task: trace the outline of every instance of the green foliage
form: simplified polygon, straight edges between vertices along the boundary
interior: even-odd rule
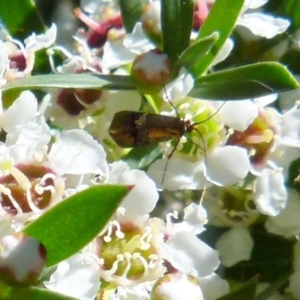
[[[25,300],[23,299],[38,300],[42,299],[45,300],[77,300],[77,298],[75,298],[59,294],[45,289],[34,287],[24,288],[6,287],[2,285],[0,287],[0,299],[5,300]]]
[[[175,62],[183,51],[187,48],[189,44],[192,25],[194,1],[192,0],[161,0],[161,14],[162,30],[163,46],[163,50],[168,56],[171,62]]]
[[[121,202],[124,196],[130,191],[131,187],[108,185],[106,186],[97,186],[89,188],[68,198],[55,206],[29,225],[23,230],[25,234],[35,237],[46,247],[47,255],[47,266],[51,266],[56,264],[74,254],[81,249],[97,236],[107,223]]]
[[[200,38],[194,42],[187,48],[183,51],[176,62],[175,66],[177,70],[181,67],[185,67],[189,71],[196,77],[197,73],[193,74],[194,67],[197,63],[197,62],[201,60],[206,53],[211,50],[213,46],[217,41],[219,37],[218,31],[208,36],[203,38]]]
[[[299,85],[290,72],[283,65],[273,62],[266,62],[245,66],[224,71],[215,72],[201,77],[195,81],[195,85],[189,95],[200,99],[223,100],[229,100],[244,99],[262,96],[267,94],[278,93],[299,88]],[[63,74],[52,74],[50,75],[40,75],[23,78],[12,82],[5,85],[3,89],[4,93],[13,90],[36,89],[42,89],[54,87],[59,88],[75,88],[98,89],[136,90],[130,76],[78,74],[69,74],[66,76]]]
[[[257,277],[256,277],[243,284],[233,291],[227,295],[221,297],[216,300],[242,300],[240,299],[247,300],[255,300],[256,286],[258,282]]]
[[[123,23],[127,33],[131,33],[136,23],[140,18],[142,13],[142,5],[141,0],[133,0],[129,1],[123,0],[119,0],[119,4],[122,16]]]
[[[264,62],[260,63],[254,64],[212,73],[201,77],[196,80],[193,90],[190,93],[190,95],[197,98],[210,99],[218,99],[235,100],[259,97],[264,95],[283,92],[291,89],[295,89],[299,88],[299,84],[285,66],[274,62]]]
[[[16,90],[34,89],[61,88],[80,88],[93,89],[116,90],[134,90],[135,88],[130,76],[112,75],[103,75],[81,74],[60,74],[52,74],[48,75],[39,75],[28,77],[22,78],[18,80],[13,81],[9,83],[4,86],[3,91]]]
[[[37,11],[33,0],[0,0],[0,20],[4,23],[6,28],[10,34],[13,38],[23,39],[35,32],[36,33],[41,33],[45,31],[45,27]]]
[[[242,7],[244,3],[244,0],[217,0],[211,9],[209,14],[201,28],[198,35],[198,39],[206,37],[218,31],[219,37],[217,41],[209,52],[200,60],[194,65],[192,72],[197,77],[201,76],[208,68],[211,64],[221,49],[227,39],[230,35],[235,25],[237,19],[241,11]]]
[[[132,148],[128,154],[121,159],[124,161],[133,169],[147,170],[151,163],[152,163],[159,158],[161,158],[163,153],[162,149],[157,145],[150,145],[148,146]]]

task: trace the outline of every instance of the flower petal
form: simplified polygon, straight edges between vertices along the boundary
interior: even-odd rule
[[[162,188],[162,185],[165,189],[172,190],[178,190],[182,189],[193,188],[193,176],[195,165],[194,163],[191,163],[181,158],[173,156],[171,159],[161,159],[157,160],[152,164],[150,166],[147,172],[148,175],[155,181],[158,188]]]
[[[287,27],[289,27],[290,23],[288,20],[281,18],[276,18],[260,13],[252,13],[250,14],[244,14],[238,19],[237,24],[246,27],[255,35],[263,37],[270,39],[277,35],[286,31]]]
[[[285,143],[295,147],[300,147],[300,109],[297,109],[297,107],[294,107],[282,115],[284,116],[282,116],[281,128],[280,126],[281,132],[281,136],[283,140],[282,142],[286,142]]]
[[[234,46],[234,43],[232,39],[228,38],[225,42],[223,46],[214,59],[211,64],[211,66],[214,66],[220,62],[224,60],[228,57],[232,50]]]
[[[70,296],[74,296],[83,300],[93,300],[96,296],[100,286],[100,269],[87,252],[84,254],[76,254],[72,257],[58,264],[56,271],[52,274],[49,281],[45,281],[44,284],[48,289],[57,292]]]
[[[177,232],[181,231],[185,231],[190,232],[194,234],[199,234],[205,230],[204,226],[207,222],[207,215],[206,211],[203,207],[202,205],[197,205],[194,203],[192,203],[184,209],[184,220],[180,223],[176,223],[175,222],[174,227]]]
[[[234,130],[243,131],[251,124],[258,114],[258,108],[256,104],[251,100],[243,100],[239,101],[226,101],[225,105],[220,109],[219,113],[221,117],[223,122]]]
[[[255,186],[254,193],[255,198],[254,201],[256,205],[258,210],[263,214],[274,216],[278,215],[282,209],[284,209],[286,204],[287,198],[287,191],[285,187],[283,174],[280,169],[276,170],[272,170],[264,169],[261,175],[257,179]]]
[[[130,217],[139,215],[141,216],[150,213],[155,207],[159,197],[155,184],[147,175],[144,171],[136,170],[127,170],[119,174],[117,184],[134,185],[133,189],[130,192],[124,199],[120,206],[126,208],[126,215]]]
[[[248,155],[246,150],[242,148],[235,146],[227,146],[220,148],[216,148],[213,152],[208,155],[207,160],[207,179],[211,182],[217,185],[222,186],[231,185],[241,180],[246,176],[250,169],[250,163]]]
[[[1,40],[0,43],[0,86],[4,85],[5,83],[5,79],[3,79],[4,75],[4,73],[7,69],[9,65],[8,51],[5,45]]]
[[[216,244],[216,249],[219,253],[221,262],[227,267],[230,267],[241,261],[245,260],[249,260],[251,256],[251,252],[254,244],[248,229],[240,227],[235,227],[223,234],[218,240]]]
[[[20,95],[16,100],[5,112],[2,117],[3,127],[6,132],[9,133],[18,129],[23,125],[23,126],[33,118],[37,113],[37,100],[34,95],[34,94],[29,91],[23,91]]]
[[[170,100],[175,101],[184,98],[190,92],[193,87],[194,83],[194,80],[192,76],[187,72],[185,68],[181,68],[178,76],[171,82],[167,84],[161,92],[162,95],[165,101],[169,102]]]
[[[26,46],[26,50],[38,51],[39,50],[45,48],[47,48],[52,45],[55,41],[56,40],[57,28],[55,24],[51,24],[53,25],[43,34],[37,35],[33,34],[24,40],[24,42]]]
[[[115,41],[107,41],[104,46],[103,49],[103,59],[102,57],[103,64],[103,68],[104,70],[108,70],[116,68],[127,63],[128,63],[132,62],[136,55],[130,51],[123,45],[123,39],[119,39]]]
[[[208,275],[215,271],[219,264],[218,253],[196,237],[196,236],[187,232],[178,232],[167,240],[165,244],[166,257],[164,258],[167,260],[177,269],[185,273],[190,275],[203,277]]]
[[[217,299],[222,296],[230,292],[230,290],[228,282],[220,277],[215,273],[213,273],[208,276],[204,277],[203,277],[199,279],[201,288],[203,292],[204,296],[204,299],[210,300]]]
[[[297,236],[300,232],[300,208],[299,195],[296,190],[290,189],[288,193],[288,199],[286,207],[275,217],[269,217],[265,224],[265,228],[271,233],[272,233],[286,237],[292,237]]]
[[[137,55],[143,53],[145,53],[152,49],[154,49],[154,45],[153,45],[145,34],[142,28],[142,24],[141,22],[137,22],[134,27],[132,33],[133,34],[127,34],[127,35],[124,39],[123,43],[126,48],[133,53]]]
[[[55,169],[62,173],[73,174],[84,174],[97,172],[101,171],[105,175],[108,171],[108,166],[106,160],[106,154],[102,146],[86,132],[82,130],[70,130],[62,134],[58,140],[53,145],[49,154],[49,158]]]

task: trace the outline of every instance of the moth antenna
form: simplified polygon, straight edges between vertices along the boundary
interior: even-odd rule
[[[178,112],[176,107],[175,106],[169,98],[166,90],[165,85],[163,85],[163,91],[167,100],[175,112],[178,118],[179,117],[180,119],[180,116]],[[163,78],[163,75],[162,76]]]
[[[172,151],[170,153],[167,157],[167,161],[165,165],[162,178],[161,183],[162,186],[163,184],[166,172],[169,162],[169,161],[176,149],[179,143],[180,139],[177,139],[176,143],[173,147]]]
[[[198,125],[203,123],[209,120],[215,116],[222,108],[226,103],[226,101],[224,101],[220,106],[214,113],[204,120],[200,122],[195,123],[192,125]]]
[[[164,168],[163,174],[161,182],[161,185],[163,185],[164,180],[166,172],[169,162],[170,159],[174,153],[180,141],[180,139],[178,139],[172,150],[168,156],[167,155],[167,160],[166,164]],[[167,93],[165,85],[163,85],[163,91],[168,102],[175,112],[178,118],[180,118],[180,116],[177,110],[177,109],[173,103],[169,98]],[[161,73],[162,79],[163,82],[163,73]]]
[[[205,141],[202,134],[201,133],[197,128],[193,128],[198,134],[202,142],[203,146],[204,147],[202,147],[191,140],[190,138],[186,137],[188,141],[197,146],[203,151],[204,155],[204,161],[206,169],[208,168],[207,150],[206,148]],[[180,139],[178,139],[172,150],[168,156],[167,157],[167,161],[165,165],[161,182],[161,185],[163,185],[167,168],[170,160],[174,153],[180,141]],[[167,100],[175,112],[178,118],[181,118],[179,114],[177,109],[173,103],[169,98],[164,84],[162,88],[164,93]],[[198,125],[207,121],[214,117],[222,108],[225,105],[226,101],[224,101],[216,111],[206,119],[200,122],[192,124],[194,125]],[[203,191],[199,202],[201,204],[203,200],[207,187],[207,175],[206,173]],[[163,80],[163,74],[161,74],[162,78]]]
[[[198,133],[203,145],[203,148],[199,146],[200,150],[201,148],[204,154],[204,161],[206,169],[208,169],[207,149],[206,146],[205,141],[201,132],[196,128],[193,129]],[[207,181],[208,183],[207,176],[207,172],[206,172],[204,184],[203,190],[199,201],[199,204],[201,204],[203,200],[207,187]]]
[[[195,130],[198,134],[200,138],[203,145],[203,147],[202,147],[198,144],[191,140],[190,138],[186,137],[188,141],[200,148],[203,151],[204,155],[204,162],[207,169],[208,167],[207,150],[206,148],[205,141],[202,134],[201,133],[197,128],[192,129]],[[200,200],[199,199],[199,204],[201,204],[203,200],[207,187],[207,174],[205,177],[204,185]]]
[[[186,137],[189,141],[198,147],[203,151],[204,155],[204,161],[206,169],[208,169],[208,168],[207,150],[204,138],[200,131],[196,128],[194,126],[193,130],[195,130],[198,134],[201,140],[203,147],[200,145],[191,140],[190,138]],[[222,108],[225,105],[226,101],[224,101],[214,113],[204,120],[200,122],[192,124],[193,126],[198,125],[207,121],[214,117]],[[208,183],[207,177],[207,173],[206,173],[203,190],[199,201],[199,204],[201,204],[204,198],[207,187],[207,181]]]

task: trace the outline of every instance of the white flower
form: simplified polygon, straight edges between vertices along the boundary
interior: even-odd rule
[[[127,63],[132,62],[136,55],[123,46],[124,41],[121,39],[114,41],[107,41],[104,46],[103,51],[104,51],[103,56],[103,66],[104,70],[108,70],[113,69]]]
[[[11,38],[5,45],[9,54],[10,63],[11,67],[6,70],[5,77],[7,80],[11,80],[24,77],[29,74],[32,70],[34,65],[35,57],[35,52],[44,48],[48,48],[50,46],[55,42],[57,30],[56,25],[52,23],[52,26],[43,34],[37,35],[33,33],[32,35],[27,38],[24,42],[25,46],[20,42]],[[24,63],[19,65],[20,61]]]
[[[265,227],[269,232],[286,237],[292,237],[298,235],[300,232],[300,217],[299,219],[300,210],[299,195],[297,191],[289,188],[288,193],[288,197],[286,206],[278,215],[273,217],[269,217],[265,223]]]
[[[104,46],[103,51],[104,51],[103,56],[103,65],[104,69],[113,69],[122,65],[132,62],[137,55],[144,53],[150,50],[155,48],[154,46],[144,33],[142,29],[142,24],[139,22],[137,22],[131,34],[127,34],[125,38],[114,41],[107,41]]]
[[[272,170],[265,168],[257,178],[255,183],[254,190],[254,201],[259,211],[264,214],[272,216],[275,216],[279,214],[281,210],[285,208],[287,199],[287,191],[285,186],[283,174],[281,169]]]
[[[248,229],[241,227],[235,227],[224,233],[218,240],[216,244],[216,249],[220,255],[220,259],[223,265],[230,267],[239,262],[245,260],[249,260],[251,257],[251,252],[254,244]]]
[[[81,300],[93,300],[96,296],[100,287],[100,269],[95,262],[95,258],[89,253],[79,253],[81,254],[76,254],[70,258],[59,263],[55,272],[51,276],[49,281],[44,281],[44,284],[47,289],[66,295],[75,297]]]
[[[291,109],[283,113],[281,117],[280,128],[280,134],[281,138],[279,142],[280,144],[288,146],[300,148],[300,110],[298,105],[294,105]]]
[[[214,58],[210,66],[211,67],[215,66],[216,65],[220,62],[224,60],[228,57],[232,50],[234,46],[234,43],[232,39],[230,38],[228,38],[225,42],[221,49],[220,50]]]
[[[55,24],[51,24],[53,25],[43,34],[37,35],[34,33],[24,40],[25,48],[28,51],[33,51],[35,52],[44,48],[47,48],[51,46],[55,41],[57,32],[57,28]]]
[[[199,280],[203,293],[205,296],[205,300],[212,300],[217,299],[222,296],[229,293],[230,290],[229,285],[227,281],[223,279],[215,273],[213,273],[205,277],[200,278]]]
[[[6,82],[6,79],[4,79],[4,75],[6,71],[9,67],[9,60],[8,51],[5,45],[1,40],[0,42],[0,85],[1,89],[2,87]],[[1,97],[2,95],[2,90],[1,92]],[[2,112],[2,108],[1,106],[1,110]]]
[[[164,255],[166,260],[170,262],[172,266],[181,272],[188,275],[195,276],[198,280],[205,299],[213,300],[229,292],[229,286],[227,282],[214,273],[219,264],[218,252],[214,250],[190,232],[181,231],[172,234],[163,246],[165,254]]]
[[[49,159],[52,165],[59,173],[72,174],[82,174],[91,173],[101,170],[101,175],[107,175],[108,171],[108,167],[106,161],[106,154],[102,146],[86,132],[82,130],[73,129],[61,134],[59,138],[52,146],[49,155]]]
[[[146,215],[152,211],[155,207],[158,200],[159,196],[154,183],[146,174],[144,171],[136,170],[130,170],[126,163],[120,161],[112,164],[111,167],[110,174],[109,183],[115,184],[119,184],[132,185],[134,186],[130,193],[125,197],[121,205],[119,205],[125,209],[125,215],[121,218],[128,218],[128,220],[133,221],[133,217],[141,216]]]
[[[244,178],[247,174],[250,168],[250,164],[249,159],[247,152],[243,149],[239,147],[231,146],[227,146],[215,149],[211,154],[207,156],[207,180],[217,185],[231,185]]]
[[[256,9],[260,7],[265,4],[269,0],[247,0],[244,4],[243,11],[242,15],[237,19],[237,25],[243,26],[247,28],[255,35],[263,37],[270,39],[279,34],[285,32],[288,27],[289,27],[290,23],[287,19],[280,18],[276,18],[262,13],[256,12],[245,13],[246,10],[251,9]]]
[[[128,50],[136,55],[147,52],[155,47],[152,45],[148,38],[145,34],[143,30],[141,22],[137,22],[131,34],[126,35],[123,42],[124,45]]]
[[[165,167],[168,159],[160,159],[155,161],[150,167],[147,172],[151,178],[153,178],[159,188],[163,187],[169,190],[190,189],[201,189],[212,184],[223,186],[234,184],[246,176],[250,169],[250,164],[247,152],[246,150],[240,147],[230,146],[224,146],[213,150],[212,152],[207,154],[207,166],[204,165],[206,161],[202,161],[193,163],[174,155],[169,161],[166,170]],[[162,180],[164,174],[164,180]]]
[[[170,273],[160,279],[155,285],[150,295],[154,298],[160,299],[179,300],[185,299],[188,294],[188,300],[203,300],[204,298],[203,294],[199,285],[199,284],[195,278],[191,276],[187,276],[186,274],[179,272],[174,273]]]
[[[166,242],[164,246],[165,252],[165,259],[169,261],[172,265],[174,267],[184,273],[198,277],[203,277],[207,276],[216,270],[219,265],[218,253],[206,244],[200,240],[193,234],[186,232],[178,232],[171,236]]]
[[[150,284],[148,282],[144,284],[138,284],[134,286],[130,287],[126,287],[119,285],[116,290],[115,294],[111,295],[108,296],[108,300],[129,300],[127,299],[134,300],[150,300],[149,289]]]
[[[29,91],[23,91],[20,95],[6,111],[0,116],[1,126],[7,133],[13,133],[14,131],[21,130],[22,126],[28,122],[37,115],[37,100],[34,95],[34,94]]]
[[[31,92],[23,92],[20,96],[1,116],[2,125],[7,132],[6,141],[0,145],[0,175],[2,179],[0,190],[2,202],[0,208],[0,215],[4,217],[8,215],[16,215],[21,223],[25,220],[39,216],[45,208],[49,208],[62,199],[63,193],[68,194],[64,188],[80,189],[83,179],[83,175],[97,173],[104,177],[108,177],[108,166],[106,160],[106,154],[102,146],[87,133],[82,130],[72,130],[62,133],[50,147],[51,132],[43,116],[37,111],[37,101]],[[64,181],[70,175],[77,176],[77,182],[70,185],[70,181]]]
[[[3,237],[0,240],[1,251],[0,256],[0,262],[1,280],[7,283],[14,284],[21,284],[28,285],[36,282],[44,269],[46,261],[45,249],[43,245],[35,238],[24,235],[21,231],[15,234]]]
[[[174,102],[183,98],[192,90],[194,84],[194,80],[192,76],[188,73],[186,69],[182,67],[179,72],[179,75],[171,82],[165,85],[161,92],[163,99],[167,102],[171,101]]]
[[[255,35],[264,37],[270,39],[277,35],[286,31],[290,24],[288,20],[281,18],[276,18],[260,13],[252,13],[250,14],[244,14],[238,19],[237,24],[248,28]]]
[[[199,234],[205,230],[204,226],[207,222],[207,215],[206,211],[203,207],[202,205],[197,205],[194,203],[192,203],[184,209],[184,217],[182,222],[172,224],[173,229],[177,232],[182,231],[190,232],[191,233],[195,234]]]
[[[223,122],[231,128],[235,130],[242,131],[246,129],[253,121],[257,117],[258,113],[258,107],[252,100],[248,99],[249,100],[244,100],[226,101],[225,105],[223,101],[214,101],[213,105],[220,109],[218,113],[222,119]],[[223,106],[220,108],[221,104]],[[238,114],[236,113],[238,110]]]

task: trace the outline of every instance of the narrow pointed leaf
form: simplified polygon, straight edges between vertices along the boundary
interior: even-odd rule
[[[189,71],[190,71],[196,78],[197,74],[193,74],[193,67],[212,47],[216,42],[218,39],[218,35],[217,31],[209,36],[197,40],[193,43],[184,51],[176,62],[176,66],[179,70],[181,68],[179,67],[184,67]]]
[[[24,229],[24,233],[30,236],[37,238],[46,247],[47,253],[47,266],[54,265],[79,251],[88,243],[103,229],[121,202],[124,196],[129,192],[131,188],[126,186],[120,186],[108,185],[106,186],[98,186],[92,187],[74,195],[63,201],[48,211]]]
[[[119,4],[122,16],[123,23],[127,33],[131,33],[136,23],[140,18],[142,13],[142,5],[141,0],[129,0],[131,1],[125,0],[119,0]]]
[[[135,147],[131,149],[129,153],[124,157],[121,159],[124,161],[133,169],[147,170],[151,164],[152,163],[157,159],[162,157],[163,151],[158,145],[150,145],[146,146],[140,147]]]
[[[205,72],[219,52],[227,39],[230,35],[235,25],[237,19],[240,13],[244,3],[244,0],[216,0],[209,13],[199,32],[198,38],[206,37],[218,31],[219,37],[218,41],[214,44],[212,48],[198,63],[194,65],[192,73],[199,77],[204,72]]]
[[[35,6],[34,1],[30,0],[0,0],[0,17],[1,21],[9,32],[14,38],[23,39],[30,35],[34,32],[37,33],[41,33],[45,31],[45,27],[39,15]]]
[[[242,300],[240,299],[247,300],[255,300],[256,288],[258,280],[257,277],[254,277],[254,278],[243,284],[238,288],[230,293],[219,298],[216,300]]]
[[[260,63],[254,64],[217,72],[198,78],[195,83],[193,90],[190,92],[190,96],[197,98],[215,100],[235,100],[253,98],[263,96],[269,94],[278,93],[299,88],[299,84],[285,66],[274,62],[264,62]]]
[[[19,79],[7,84],[3,88],[4,92],[8,90],[15,89],[23,90],[26,89],[35,89],[58,88],[75,88],[98,89],[104,89],[108,90],[112,89],[119,90],[134,90],[135,88],[130,76],[103,75],[81,74],[53,74],[49,75],[40,75],[23,78]]]
[[[268,299],[272,299],[272,297],[276,292],[277,291],[284,286],[289,282],[290,278],[294,272],[293,268],[288,269],[290,270],[281,270],[281,273],[279,277],[277,277],[275,281],[271,282],[269,286],[268,286],[263,290],[259,292],[260,293],[256,295],[255,300],[261,300]]]
[[[163,50],[168,56],[171,61],[175,62],[183,51],[187,48],[189,44],[192,25],[193,18],[194,0],[161,0],[161,16],[163,43]]]

